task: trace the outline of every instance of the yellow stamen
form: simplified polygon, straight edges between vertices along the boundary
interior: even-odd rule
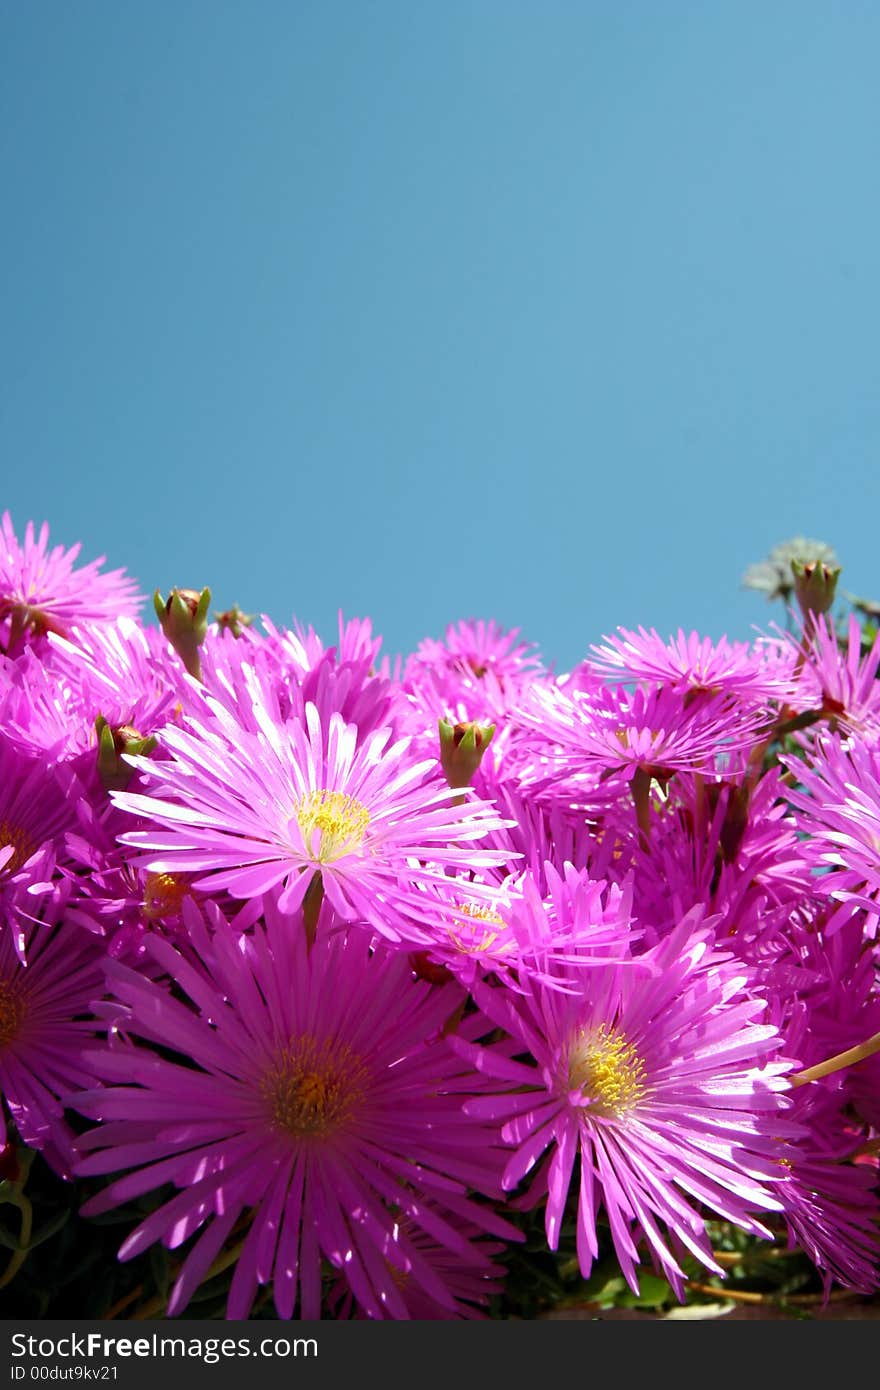
[[[150,920],[179,916],[183,899],[189,892],[189,883],[184,879],[169,873],[149,873],[146,878],[142,908],[143,915]]]
[[[0,1051],[15,1040],[20,1034],[25,1015],[25,1003],[20,985],[13,981],[0,979]]]
[[[645,1065],[634,1044],[628,1042],[624,1034],[603,1022],[595,1028],[581,1030],[576,1036],[569,1056],[568,1089],[580,1091],[596,1112],[619,1119],[632,1110],[644,1097],[648,1091]]]
[[[314,854],[320,863],[330,863],[359,848],[370,821],[369,812],[358,800],[342,792],[319,789],[310,792],[300,801],[295,813],[306,847]],[[319,833],[318,848],[314,848],[313,839],[316,829]]]
[[[0,873],[7,874],[14,874],[36,851],[38,846],[21,826],[7,821],[0,821],[0,850],[9,846],[13,846],[13,854],[0,869]]]
[[[482,953],[489,952],[508,929],[504,919],[486,905],[464,903],[458,905],[458,909],[466,920],[459,923],[461,931],[450,931],[451,939],[456,948],[467,954]],[[479,924],[485,924],[482,931],[479,930]],[[496,926],[500,930],[493,930]]]
[[[503,918],[486,905],[478,904],[464,903],[460,905],[460,911],[467,917],[504,926],[504,922]]]
[[[363,1062],[346,1046],[330,1041],[320,1042],[308,1035],[293,1040],[277,1054],[276,1059],[264,1076],[260,1088],[261,1094],[267,1105],[271,1126],[298,1139],[326,1138],[339,1131],[364,1103],[368,1074]]]

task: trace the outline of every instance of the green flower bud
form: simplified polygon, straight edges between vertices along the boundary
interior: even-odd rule
[[[200,593],[194,590],[173,588],[167,600],[163,600],[158,589],[154,594],[154,607],[164,635],[180,656],[188,672],[197,679],[201,680],[199,649],[206,636],[208,623],[207,614],[211,599],[210,590],[206,587]]]
[[[255,620],[255,615],[247,614],[242,611],[237,604],[233,604],[231,608],[219,613],[214,613],[214,619],[221,631],[231,633],[234,638],[240,638],[245,628],[251,626]]]
[[[786,601],[790,598],[794,585],[792,573],[792,560],[807,564],[821,562],[830,567],[838,565],[838,558],[832,547],[819,540],[798,536],[774,546],[766,559],[748,567],[742,579],[743,586],[763,591],[769,599],[780,598]]]
[[[125,789],[135,771],[121,759],[123,754],[148,756],[156,746],[157,741],[154,736],[143,737],[133,726],[124,725],[113,728],[100,713],[94,721],[98,743],[97,765],[99,776],[106,791]]]
[[[838,578],[841,572],[841,567],[833,567],[821,560],[815,560],[803,562],[792,558],[791,565],[794,581],[795,596],[805,619],[811,619],[828,612],[834,602]]]
[[[441,717],[438,721],[440,740],[440,761],[449,786],[453,788],[461,788],[469,785],[495,732],[495,724],[481,725],[472,721],[453,724]]]

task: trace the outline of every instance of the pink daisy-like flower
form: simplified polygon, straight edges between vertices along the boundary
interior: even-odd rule
[[[377,669],[380,664],[379,654],[383,639],[373,636],[371,620],[367,619],[344,619],[341,609],[338,614],[338,642],[335,647],[327,648],[320,637],[311,626],[307,628],[295,618],[293,629],[277,629],[268,616],[262,614],[261,623],[268,636],[267,643],[280,665],[294,671],[300,681],[327,656],[334,656],[340,665],[357,665],[367,669]]]
[[[533,1057],[532,1066],[459,1042],[464,1055],[512,1089],[467,1103],[472,1115],[503,1122],[502,1136],[517,1147],[503,1175],[506,1188],[512,1189],[551,1151],[538,1176],[539,1190],[547,1190],[545,1225],[550,1249],[556,1249],[577,1158],[580,1168],[576,1242],[580,1269],[587,1278],[598,1253],[597,1217],[604,1207],[620,1267],[632,1289],[638,1291],[636,1265],[642,1240],[681,1299],[685,1275],[669,1243],[677,1242],[720,1275],[705,1231],[703,1209],[759,1235],[770,1235],[752,1213],[781,1210],[773,1188],[782,1179],[783,1138],[792,1131],[783,1115],[790,1062],[774,1060],[781,1041],[776,1027],[757,1021],[766,1005],[747,993],[748,976],[739,964],[711,951],[706,932],[696,928],[693,913],[666,940],[636,961],[586,971],[576,996],[531,981],[520,993],[477,987],[473,993],[485,1013]]]
[[[25,965],[9,932],[0,931],[0,1089],[24,1144],[41,1151],[49,1163],[64,1176],[70,1177],[73,1135],[65,1121],[63,1098],[72,1090],[93,1084],[95,1074],[83,1060],[84,1047],[94,1042],[99,1026],[90,1011],[91,1001],[103,991],[103,943],[78,926],[60,921],[61,906],[50,905],[47,910],[48,920],[29,924],[24,936]],[[0,1110],[0,1142],[3,1138],[3,1122]]]
[[[432,669],[445,668],[467,678],[483,679],[490,674],[502,687],[507,680],[518,684],[543,669],[536,647],[530,643],[518,641],[520,629],[503,630],[493,619],[488,621],[472,619],[449,625],[442,643],[428,638],[420,644],[412,661],[418,665],[423,664]]]
[[[159,681],[160,666],[150,648],[145,631],[129,620],[74,632],[82,647],[50,633],[48,647],[43,647],[38,657],[33,648],[24,651],[14,662],[0,660],[0,730],[30,756],[71,764],[87,783],[93,778],[98,760],[98,737],[95,720],[100,715],[112,729],[147,736],[171,717],[177,696],[173,688]],[[124,650],[132,655],[131,670],[122,672],[117,663]]]
[[[880,731],[880,682],[876,679],[880,665],[880,633],[875,639],[869,651],[863,655],[861,626],[854,615],[850,615],[845,647],[841,649],[841,638],[832,619],[823,616],[813,619],[806,656],[790,635],[787,640],[797,661],[798,678],[797,688],[791,699],[792,707],[798,711],[817,710],[828,720],[831,728],[841,727],[844,732],[866,733],[875,739]]]
[[[396,689],[389,680],[375,673],[367,657],[341,659],[334,647],[315,656],[308,667],[290,659],[290,644],[295,640],[292,633],[278,634],[273,631],[273,640],[261,640],[249,632],[244,654],[236,641],[210,634],[201,650],[203,683],[207,690],[229,709],[244,726],[256,731],[261,727],[256,712],[268,713],[275,723],[304,722],[306,704],[314,703],[324,724],[337,712],[347,724],[356,725],[359,744],[378,728],[395,729]],[[188,686],[183,703],[199,717],[201,693]],[[343,650],[356,644],[341,640]],[[352,625],[346,625],[341,638],[345,639]],[[361,624],[354,624],[356,635],[360,633]]]
[[[49,896],[56,895],[59,887],[58,863],[67,861],[63,834],[79,826],[83,812],[83,787],[67,766],[48,764],[27,756],[0,734],[0,938],[11,936],[19,955],[23,955],[28,923],[38,915],[39,905]]]
[[[460,705],[471,719],[490,719],[501,714],[513,704],[528,685],[547,673],[533,644],[518,641],[519,629],[505,631],[493,620],[469,620],[448,626],[443,642],[425,639],[405,664],[403,686],[416,711],[425,711],[433,722],[443,711],[451,711]]]
[[[50,761],[74,759],[88,742],[88,735],[82,727],[80,693],[75,682],[68,680],[63,673],[36,655],[33,649],[26,649],[14,660],[0,659],[0,729],[4,738],[15,744],[26,756]]]
[[[131,961],[142,956],[144,936],[151,931],[185,939],[186,931],[183,915],[184,904],[189,897],[199,899],[185,876],[151,873],[132,864],[118,845],[106,843],[98,825],[93,823],[91,835],[68,835],[67,846],[72,862],[71,883],[72,895],[67,908],[68,920],[77,922],[82,928],[105,938],[105,948],[109,955]],[[250,926],[259,912],[246,904],[247,917],[235,925]]]
[[[699,694],[692,700],[679,691],[664,687],[604,690],[596,693],[568,692],[557,686],[534,686],[511,713],[511,722],[530,732],[534,758],[529,766],[526,741],[517,748],[521,780],[569,801],[589,800],[596,785],[593,781],[617,774],[627,780],[652,778],[665,779],[680,771],[715,772],[737,755],[753,747],[767,726],[766,716],[760,708],[743,706],[729,697]]]
[[[136,616],[142,600],[135,581],[126,577],[123,570],[100,573],[103,557],[74,570],[81,546],[48,548],[49,529],[45,522],[36,538],[32,522],[27,523],[23,546],[17,539],[9,513],[5,512],[0,520],[0,632],[5,631],[6,654],[13,655],[20,649],[26,633],[38,636],[51,631],[63,634],[76,624],[112,621],[121,615]]]
[[[851,1139],[847,1143],[844,1119],[839,1109],[810,1097],[799,1104],[795,1113],[799,1122],[810,1127],[810,1139],[801,1146],[781,1192],[790,1239],[790,1248],[800,1247],[822,1275],[827,1292],[834,1282],[870,1295],[880,1290],[880,1260],[878,1184],[877,1164],[860,1166],[851,1161],[856,1147]]]
[[[188,690],[181,676],[179,663],[173,659],[173,650],[157,628],[146,628],[127,617],[116,622],[89,629],[74,629],[69,639],[51,635],[52,668],[77,689],[80,708],[79,721],[87,731],[86,744],[93,746],[95,718],[100,714],[113,726],[132,726],[145,735],[151,734],[171,717],[174,706]]]
[[[566,863],[559,872],[552,863],[545,863],[539,880],[530,873],[504,879],[492,901],[468,900],[467,885],[460,885],[455,905],[438,904],[435,923],[427,932],[425,954],[431,961],[442,964],[469,989],[479,977],[494,973],[516,990],[520,979],[544,981],[550,988],[569,988],[562,966],[597,964],[629,958],[632,946],[644,933],[632,923],[632,888],[592,880],[587,872]]]
[[[800,987],[793,1011],[786,988],[776,986],[774,992],[781,1017],[792,1011],[794,1021],[787,1024],[787,1050],[796,1057],[802,1070],[849,1052],[880,1032],[880,954],[875,913],[868,914],[855,902],[818,914],[816,923],[792,931],[792,948],[799,960],[807,984]],[[829,1072],[820,1082],[798,1089],[797,1096],[836,1093],[840,1109],[846,1111],[851,1128],[880,1132],[880,1051]],[[827,900],[819,899],[820,906],[827,907]]]
[[[242,938],[218,918],[212,936],[191,915],[191,958],[157,938],[149,948],[188,1002],[113,961],[107,973],[118,1002],[120,1039],[88,1059],[106,1084],[74,1099],[77,1110],[103,1124],[80,1138],[82,1176],[132,1169],[86,1205],[83,1214],[99,1213],[170,1182],[181,1190],[143,1220],[119,1250],[125,1260],[160,1240],[174,1250],[198,1233],[179,1270],[167,1308],[171,1317],[182,1312],[236,1225],[247,1212],[249,1226],[230,1289],[227,1317],[246,1318],[259,1285],[271,1284],[278,1316],[320,1316],[322,1258],[342,1273],[360,1307],[371,1317],[407,1317],[409,1304],[397,1288],[401,1277],[454,1315],[457,1297],[411,1233],[417,1230],[466,1260],[472,1251],[460,1223],[508,1237],[513,1229],[470,1195],[498,1196],[504,1155],[494,1129],[464,1114],[463,1100],[486,1086],[443,1037],[444,1024],[465,996],[456,986],[432,987],[413,980],[404,953],[371,948],[365,931],[320,931],[310,951],[304,933],[276,914]],[[468,1037],[481,1024],[462,1024]]]
[[[607,677],[662,684],[684,692],[722,694],[760,705],[769,700],[786,698],[792,690],[792,674],[796,658],[789,645],[781,640],[752,645],[746,642],[729,642],[725,635],[716,642],[695,632],[686,635],[682,629],[666,643],[653,628],[649,631],[642,627],[635,631],[620,627],[617,635],[604,637],[605,645],[593,645],[592,667]]]
[[[185,904],[215,902],[236,931],[247,930],[260,915],[261,898],[234,902],[224,891],[210,899],[193,887],[189,875],[151,872],[133,862],[131,852],[116,839],[131,818],[105,802],[97,814],[89,807],[82,808],[80,828],[65,835],[66,862],[62,869],[69,887],[65,918],[104,938],[108,955],[147,967],[152,963],[145,959],[143,941],[147,933],[161,934],[185,944],[188,932],[185,916]]]
[[[138,860],[154,872],[195,874],[194,886],[210,892],[223,887],[236,897],[251,898],[282,886],[279,904],[287,912],[298,909],[315,874],[319,874],[326,895],[342,919],[368,922],[390,940],[406,936],[407,905],[418,917],[426,899],[412,888],[413,883],[445,880],[449,871],[475,869],[504,861],[505,853],[476,846],[485,833],[504,824],[493,808],[475,799],[451,805],[457,794],[439,779],[436,763],[413,763],[406,738],[389,745],[389,730],[376,731],[359,747],[356,730],[334,712],[325,726],[313,704],[306,705],[305,722],[277,723],[257,706],[258,731],[245,728],[218,702],[205,695],[206,718],[187,718],[187,728],[166,727],[160,741],[167,760],[130,759],[154,790],[152,794],[113,792],[115,804],[153,822],[155,826],[126,834],[122,840],[142,852]]]
[[[798,812],[797,827],[804,837],[803,850],[806,859],[819,871],[814,880],[815,891],[839,901],[855,901],[875,911],[880,903],[880,747],[827,734],[817,736],[809,764],[797,757],[782,758],[796,776],[802,789],[789,792],[789,800]]]
[[[793,1092],[793,1117],[803,1128],[803,1137],[792,1147],[785,1162],[787,1178],[780,1192],[791,1245],[799,1245],[821,1272],[828,1292],[833,1282],[871,1294],[880,1288],[880,1199],[876,1157],[871,1165],[859,1165],[853,1161],[864,1143],[865,1131],[846,1110],[848,1072],[844,1070],[796,1088]],[[801,1070],[827,1058],[828,1054],[814,1035],[816,1003],[812,999],[809,1005],[798,1005],[786,1031],[787,1051],[798,1057]],[[832,950],[842,939],[838,935],[830,944]],[[834,982],[828,981],[828,991],[834,993]]]

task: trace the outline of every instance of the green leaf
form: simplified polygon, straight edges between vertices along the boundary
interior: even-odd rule
[[[643,1307],[656,1308],[661,1306],[673,1297],[672,1291],[667,1280],[660,1276],[649,1274],[642,1274],[639,1279],[640,1293],[636,1296],[630,1289],[617,1300],[617,1306],[628,1307]]]

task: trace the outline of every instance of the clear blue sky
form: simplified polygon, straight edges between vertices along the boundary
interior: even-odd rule
[[[875,0],[441,0],[150,0],[2,0],[0,7],[0,242],[4,283],[0,321],[0,498],[19,526],[47,518],[54,538],[128,568],[147,589],[211,584],[217,602],[309,621],[332,639],[337,609],[370,617],[393,653],[469,614],[520,626],[562,670],[620,622],[743,637],[781,612],[738,584],[745,566],[797,531],[836,545],[849,589],[880,597],[877,533],[880,462],[880,4]]]

